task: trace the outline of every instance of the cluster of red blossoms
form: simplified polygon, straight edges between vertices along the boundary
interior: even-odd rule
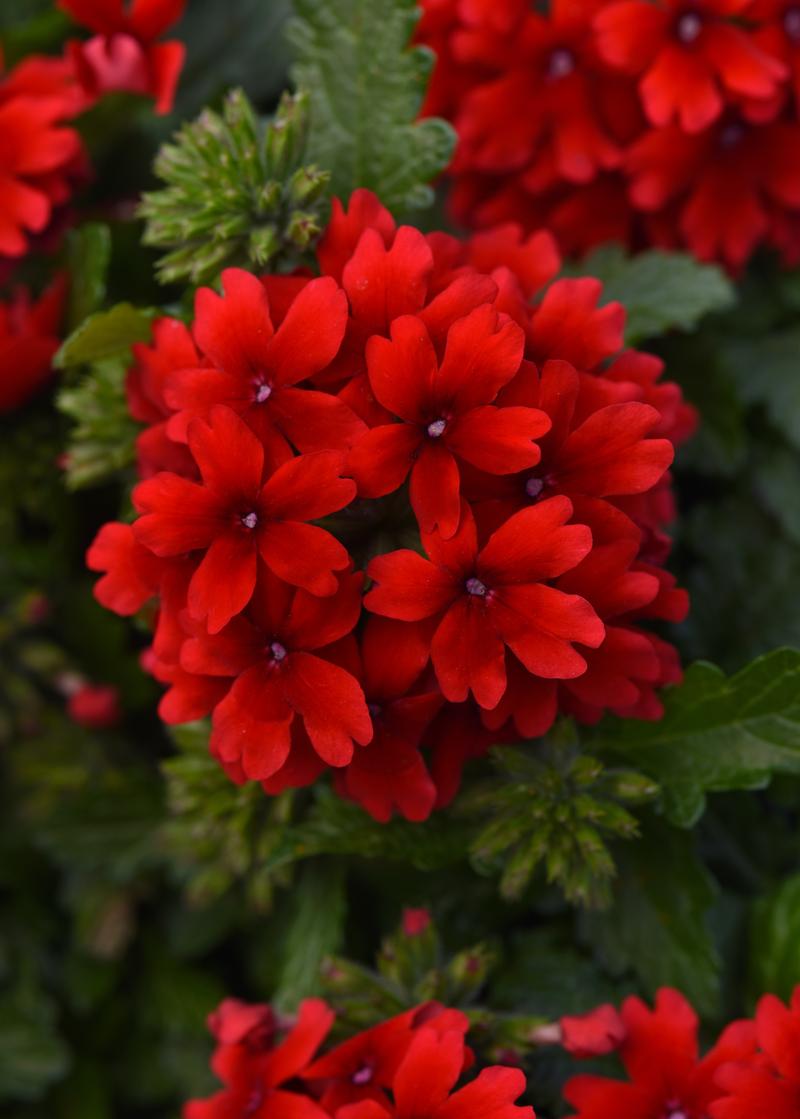
[[[265,1005],[250,1005],[228,998],[208,1019],[216,1044],[211,1067],[225,1087],[210,1099],[190,1101],[183,1109],[184,1119],[364,1119],[503,1119],[535,1119],[533,1109],[513,1103],[524,1092],[525,1080],[521,1070],[495,1066],[484,1070],[463,1087],[453,1090],[474,1059],[464,1040],[469,1023],[465,1014],[432,1003],[420,1006],[350,1038],[322,1055],[317,1053],[333,1025],[335,1015],[321,999],[304,1000],[294,1021],[284,1021]]]
[[[452,206],[458,218],[473,227],[513,219],[528,227],[553,229],[565,251],[579,253],[604,241],[686,248],[703,260],[719,260],[737,272],[761,243],[773,245],[790,265],[800,261],[800,7],[795,0],[552,0],[546,11],[526,0],[423,0],[424,17],[417,36],[437,52],[438,61],[425,110],[452,119],[460,138],[453,166]]]
[[[567,1083],[563,1094],[575,1110],[569,1119],[704,1119],[800,1119],[800,991],[797,987],[788,1007],[772,994],[760,1000],[753,1020],[739,1020],[726,1027],[713,1047],[702,1058],[698,1050],[698,1017],[684,997],[670,988],[659,991],[652,1011],[637,997],[626,999],[612,1031],[608,1019],[616,1014],[610,1006],[587,1016],[581,1027],[582,1057],[617,1050],[630,1079],[622,1082],[593,1075],[576,1076]]]
[[[602,286],[594,279],[558,280],[538,295],[560,266],[552,237],[504,226],[466,240],[399,227],[371,193],[357,190],[346,212],[338,202],[317,254],[321,275],[264,276],[229,269],[222,277],[224,294],[200,289],[191,330],[173,317],[155,323],[152,345],[138,345],[128,384],[130,411],[146,425],[139,438],[135,523],[104,525],[87,556],[101,604],[127,615],[158,599],[155,635],[145,666],[169,688],[159,706],[163,720],[176,724],[212,714],[211,750],[234,781],[259,780],[269,794],[310,783],[332,766],[338,791],[383,821],[394,811],[418,821],[454,797],[464,762],[498,742],[544,734],[560,711],[594,723],[607,708],[622,716],[658,718],[658,688],[681,677],[675,649],[642,626],[649,619],[681,620],[688,600],[662,566],[670,546],[663,530],[673,513],[668,471],[676,444],[693,429],[694,415],[655,357],[623,348],[624,309],[617,303],[598,306]]]
[[[185,48],[177,42],[161,43],[155,41],[182,13],[185,0],[135,0],[128,13],[120,0],[60,0],[59,6],[97,34],[86,42],[70,41],[63,59],[31,55],[0,79],[0,257],[19,258],[31,248],[31,237],[52,233],[75,188],[88,175],[88,160],[79,135],[70,123],[106,93],[117,90],[155,96],[159,112],[170,110]]]

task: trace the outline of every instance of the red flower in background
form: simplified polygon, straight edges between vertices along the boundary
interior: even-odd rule
[[[394,812],[419,821],[455,796],[464,764],[516,732],[530,738],[546,733],[560,710],[592,723],[608,708],[625,717],[658,718],[660,687],[681,678],[675,650],[648,630],[649,619],[680,620],[688,604],[662,567],[670,548],[665,528],[673,513],[667,472],[675,444],[692,431],[694,416],[656,358],[623,349],[624,308],[601,302],[601,285],[592,279],[551,281],[560,264],[551,236],[507,224],[464,241],[399,226],[370,192],[356,191],[346,209],[337,202],[318,251],[322,276],[256,277],[233,268],[223,275],[223,295],[201,288],[190,329],[168,318],[154,324],[152,345],[138,345],[127,385],[131,409],[147,426],[138,441],[137,521],[104,527],[88,555],[101,602],[129,614],[154,599],[159,607],[145,665],[167,688],[158,710],[170,724],[212,715],[211,751],[233,781],[258,780],[268,794],[307,785],[332,768],[336,790],[385,822]],[[375,582],[362,602],[364,570]]]
[[[85,155],[79,134],[67,124],[84,106],[69,62],[32,55],[0,79],[0,256],[20,257],[27,251],[31,236],[45,233],[53,218],[54,210],[68,201],[74,184],[84,173]]]
[[[721,1093],[717,1080],[720,1067],[729,1062],[748,1061],[754,1053],[754,1030],[752,1024],[744,1021],[734,1023],[725,1030],[714,1047],[701,1059],[698,1050],[698,1018],[681,993],[670,989],[661,989],[652,1012],[638,997],[625,1000],[620,1011],[625,1033],[619,1052],[630,1079],[622,1081],[591,1075],[579,1075],[568,1081],[564,1089],[564,1096],[574,1109],[570,1119],[666,1119],[704,1119]]]
[[[70,54],[80,81],[87,95],[94,99],[106,93],[120,91],[155,97],[157,113],[167,113],[171,110],[178,80],[185,56],[185,47],[179,41],[157,42],[162,34],[182,17],[186,0],[133,0],[128,7],[123,0],[58,0],[58,6],[94,34],[87,42],[71,42]]]
[[[60,334],[67,288],[67,280],[65,274],[59,274],[37,301],[32,300],[27,289],[18,288],[9,302],[0,302],[0,414],[8,413],[22,406],[48,382],[52,374],[52,360],[60,344]]]
[[[183,1109],[184,1119],[232,1119],[250,1115],[258,1119],[354,1119],[476,1119],[535,1119],[532,1108],[514,1105],[526,1086],[521,1071],[497,1066],[485,1069],[465,1087],[456,1086],[473,1059],[464,1039],[470,1022],[464,1014],[429,1002],[352,1036],[331,1050],[313,1059],[333,1023],[334,1015],[319,998],[302,1002],[296,1023],[288,1027],[266,1006],[251,1006],[229,998],[208,1019],[218,1043],[212,1059],[212,1069],[226,1087],[210,1099],[190,1101]]]
[[[122,718],[118,689],[111,685],[105,685],[84,683],[68,696],[67,713],[74,722],[89,729],[106,729],[116,726]]]
[[[789,265],[800,259],[800,200],[796,159],[800,78],[800,20],[790,0],[583,0],[578,4],[553,4],[548,14],[521,10],[517,0],[496,0],[489,20],[471,4],[426,0],[418,38],[438,49],[433,99],[428,108],[452,119],[460,139],[452,167],[451,207],[463,224],[483,226],[514,219],[528,229],[551,228],[565,250],[578,254],[611,239],[633,246],[686,247],[702,260],[718,260],[737,273],[761,244],[773,245]]]

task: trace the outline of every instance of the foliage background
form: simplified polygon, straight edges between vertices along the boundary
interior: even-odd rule
[[[268,800],[256,789],[235,789],[206,756],[203,728],[184,728],[170,740],[155,715],[156,689],[137,665],[145,635],[95,604],[82,555],[97,526],[118,514],[130,475],[131,429],[119,396],[127,343],[147,327],[146,315],[113,320],[111,352],[80,351],[61,373],[61,412],[46,397],[0,425],[0,1111],[25,1119],[165,1119],[178,1113],[180,1100],[211,1090],[204,1016],[225,993],[287,1005],[322,987],[359,1022],[434,992],[474,1006],[484,1048],[521,1038],[532,1023],[666,983],[682,987],[712,1026],[745,1009],[767,988],[783,995],[800,979],[800,652],[800,507],[797,464],[800,447],[800,272],[783,273],[765,256],[734,289],[717,270],[658,253],[628,261],[612,247],[570,268],[606,279],[608,296],[628,303],[630,339],[660,354],[703,416],[703,426],[676,466],[681,515],[673,566],[694,594],[691,619],[673,635],[686,658],[718,664],[692,667],[659,726],[620,726],[609,720],[577,743],[565,727],[548,743],[499,760],[519,779],[515,803],[496,790],[493,765],[478,768],[463,799],[427,825],[377,825],[323,789]],[[63,251],[75,277],[70,326],[125,299],[141,307],[180,306],[181,289],[159,287],[133,211],[139,192],[157,185],[149,169],[160,142],[235,82],[267,113],[289,80],[286,0],[193,0],[178,34],[190,51],[174,115],[164,121],[133,99],[106,103],[83,123],[98,174],[81,200],[82,224]],[[424,80],[424,62],[398,50],[413,26],[410,5],[392,0],[298,0],[292,40],[299,78],[313,90],[315,156],[341,192],[366,184],[382,190],[400,214],[433,201],[424,185],[446,157],[447,136],[435,127],[415,130],[413,82]],[[593,885],[596,850],[581,845],[575,802],[586,789],[607,807],[619,791],[623,766],[641,837],[611,843],[618,874],[606,908],[577,906],[541,872],[522,877],[534,818],[547,821],[561,838],[562,884]],[[0,26],[7,65],[31,50],[57,51],[68,27],[46,0],[2,0]],[[57,683],[65,670],[119,686],[126,716],[119,730],[85,731],[67,719]],[[405,906],[429,906],[439,932],[413,949],[400,937],[384,950],[380,981],[367,971]],[[532,1101],[556,1115],[560,1059],[521,1048],[533,1072]],[[506,819],[506,846],[488,843],[484,826]],[[413,219],[431,225],[444,221],[439,204]],[[69,477],[55,465],[70,440],[73,458]],[[49,264],[33,260],[26,278],[38,283]],[[361,964],[319,967],[333,953]],[[392,159],[412,171],[398,181]]]

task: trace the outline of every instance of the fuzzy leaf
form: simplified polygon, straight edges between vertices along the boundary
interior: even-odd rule
[[[312,91],[312,126],[308,157],[331,172],[332,193],[346,198],[357,186],[373,189],[390,209],[402,212],[428,206],[434,198],[429,183],[448,165],[456,138],[450,125],[439,119],[416,120],[434,59],[426,48],[408,46],[418,15],[414,0],[297,0],[288,35],[296,50],[295,78],[298,86]]]
[[[633,970],[650,996],[661,986],[673,986],[684,992],[701,1014],[714,1014],[718,1001],[720,961],[706,919],[716,896],[716,886],[695,853],[691,836],[654,821],[638,843],[621,845],[616,852],[618,875],[611,907],[603,912],[585,912],[582,917],[582,938],[597,951],[610,974],[621,976]]]
[[[284,1010],[293,1010],[302,998],[318,993],[320,986],[320,970],[323,959],[340,948],[346,910],[342,867],[323,861],[308,863],[292,892],[290,904],[291,912],[289,927],[284,938],[284,956],[273,1002]]]
[[[603,301],[620,300],[627,308],[626,343],[634,345],[646,338],[654,337],[673,329],[692,330],[704,315],[728,308],[734,302],[734,288],[719,266],[696,262],[689,254],[652,250],[628,257],[620,246],[608,245],[596,250],[583,260],[578,271],[580,275],[593,276],[604,282]]]
[[[623,755],[660,782],[668,817],[681,826],[691,826],[703,814],[706,792],[764,787],[775,772],[800,774],[800,652],[782,648],[762,656],[730,678],[715,666],[701,661],[688,668],[684,683],[666,694],[664,719],[651,723],[607,720],[601,742],[592,745]]]
[[[93,314],[79,325],[62,345],[54,359],[54,365],[61,369],[83,364],[89,364],[126,353],[134,342],[149,340],[153,312],[137,308],[128,303],[120,303],[109,310]]]
[[[71,279],[70,292],[69,323],[76,328],[103,304],[106,293],[106,280],[111,254],[111,236],[109,226],[99,223],[87,223],[70,233],[68,245],[68,268]]]

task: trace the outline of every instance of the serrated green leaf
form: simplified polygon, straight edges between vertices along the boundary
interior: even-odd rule
[[[419,13],[413,0],[297,0],[288,35],[296,50],[294,73],[297,85],[312,92],[312,125],[308,157],[330,172],[333,193],[346,198],[357,186],[373,189],[388,207],[402,213],[430,205],[433,195],[429,184],[449,164],[456,136],[449,124],[439,119],[416,120],[434,59],[426,48],[408,46]]]
[[[581,918],[582,937],[587,946],[597,951],[612,976],[635,972],[644,989],[652,996],[660,986],[672,986],[682,990],[701,1014],[714,1015],[719,997],[720,960],[708,927],[708,916],[716,896],[716,886],[694,851],[692,836],[653,820],[638,843],[621,845],[616,852],[618,871],[611,907],[601,912],[585,912]]]
[[[658,722],[607,720],[600,731],[600,741],[592,746],[624,756],[660,782],[668,816],[678,825],[690,827],[703,812],[706,792],[764,787],[775,772],[800,774],[800,651],[782,649],[764,655],[730,678],[715,666],[701,661],[688,668],[683,684],[665,693],[665,716]]]
[[[79,325],[62,345],[54,359],[54,365],[61,369],[97,362],[127,353],[133,343],[147,341],[150,336],[150,326],[154,311],[137,308],[128,303],[120,303],[109,310],[93,314]]]
[[[689,254],[652,250],[629,257],[620,246],[608,245],[598,249],[583,260],[578,269],[570,269],[570,273],[596,277],[603,281],[603,303],[619,299],[627,309],[626,342],[632,345],[675,329],[692,330],[704,315],[731,307],[735,294],[732,284],[718,266],[700,263]]]

